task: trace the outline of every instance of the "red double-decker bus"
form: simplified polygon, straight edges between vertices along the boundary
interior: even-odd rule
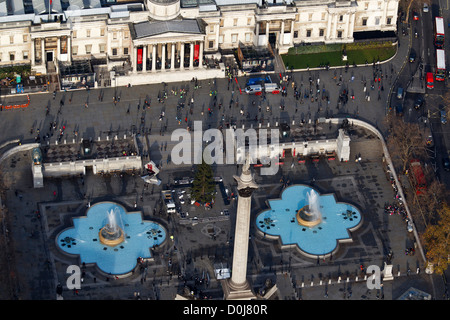
[[[438,48],[443,48],[445,41],[445,36],[444,19],[441,17],[436,17],[435,20],[435,40],[434,38],[435,46]]]
[[[427,188],[427,184],[424,172],[421,164],[419,160],[417,159],[412,159],[410,162],[410,171],[414,177],[414,181],[416,194],[424,194]]]

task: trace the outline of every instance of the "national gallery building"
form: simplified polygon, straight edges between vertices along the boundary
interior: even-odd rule
[[[365,0],[359,1],[327,0],[165,0],[120,1],[98,0],[0,0],[0,66],[31,65],[31,70],[37,74],[60,73],[62,81],[70,81],[78,74],[91,74],[93,65],[111,75],[109,85],[124,85],[128,83],[142,83],[189,79],[194,75],[198,77],[214,77],[218,71],[223,76],[224,69],[210,62],[241,47],[246,52],[270,52],[274,54],[286,53],[289,48],[307,43],[344,43],[353,42],[357,35],[369,32],[396,32],[398,0]]]

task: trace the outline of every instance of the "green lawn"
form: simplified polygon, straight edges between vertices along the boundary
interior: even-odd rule
[[[396,53],[397,47],[393,46],[380,45],[380,47],[374,47],[372,45],[368,48],[347,49],[347,61],[342,61],[342,50],[325,52],[307,53],[294,53],[298,50],[292,50],[287,54],[281,56],[285,65],[286,69],[290,69],[292,67],[295,69],[304,69],[308,67],[313,68],[321,66],[319,65],[339,66],[343,66],[348,62],[350,65],[357,64],[371,63],[378,60],[383,61],[389,59]],[[336,45],[334,45],[333,49],[336,49]],[[306,51],[311,51],[311,49],[307,49]]]

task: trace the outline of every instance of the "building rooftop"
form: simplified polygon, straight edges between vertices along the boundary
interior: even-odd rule
[[[168,21],[148,21],[140,23],[133,24],[132,32],[132,38],[137,39],[146,37],[171,32],[184,33],[197,34],[201,34],[202,32],[197,20],[172,20]]]

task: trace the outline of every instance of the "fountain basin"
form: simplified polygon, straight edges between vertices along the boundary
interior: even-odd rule
[[[324,194],[322,195],[309,186],[305,185],[295,185],[287,187],[283,190],[280,199],[268,200],[269,209],[264,210],[256,216],[256,224],[258,233],[267,239],[278,239],[281,243],[282,248],[297,247],[300,252],[305,255],[312,258],[323,257],[329,256],[338,250],[339,243],[344,242],[352,242],[351,233],[349,232],[357,230],[361,226],[363,221],[362,216],[358,208],[353,205],[342,202],[337,202],[334,194]],[[311,215],[308,200],[312,191],[318,194],[317,203],[320,210],[320,215]]]
[[[95,264],[104,274],[123,275],[130,273],[136,266],[138,260],[152,260],[151,249],[160,246],[165,242],[167,235],[166,229],[160,223],[142,219],[141,211],[127,212],[123,206],[113,202],[101,202],[91,206],[87,211],[85,216],[73,218],[73,226],[61,231],[55,239],[57,248],[67,255],[74,257],[79,257],[80,263]],[[118,221],[115,227],[111,225],[111,221],[107,214],[115,210],[115,217]]]

